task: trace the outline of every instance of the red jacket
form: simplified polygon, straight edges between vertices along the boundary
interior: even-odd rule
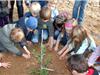
[[[89,67],[88,72],[88,74],[86,75],[99,75],[97,71],[97,70],[92,67]]]

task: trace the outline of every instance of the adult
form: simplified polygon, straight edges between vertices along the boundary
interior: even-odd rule
[[[19,18],[23,17],[23,11],[24,13],[23,8],[23,0],[16,0],[17,5],[18,17]],[[11,5],[9,17],[10,18],[10,22],[13,22],[13,12],[15,0],[11,0],[10,3]]]
[[[73,18],[77,19],[78,23],[78,25],[82,25],[84,17],[84,11],[87,5],[88,1],[89,0],[75,0],[74,6],[73,9],[72,18]]]

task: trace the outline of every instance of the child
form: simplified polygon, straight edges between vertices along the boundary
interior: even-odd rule
[[[58,50],[59,42],[61,42],[61,44],[65,46],[67,43],[67,42],[70,38],[70,34],[72,30],[73,26],[74,28],[73,22],[74,24],[74,20],[73,19],[69,19],[64,25],[64,29],[59,35],[57,39],[57,41],[54,49],[57,51]]]
[[[51,9],[51,19],[53,22],[57,15],[58,17],[59,14],[58,9],[56,7],[57,2],[52,0],[50,0],[47,5],[47,7]]]
[[[43,7],[49,2],[46,0],[42,0],[44,1],[40,0],[38,1],[42,8]],[[29,7],[30,7],[30,5],[34,2],[38,2],[35,0],[25,0],[26,5]]]
[[[82,54],[86,52],[87,50],[91,50],[94,51],[96,47],[96,45],[92,37],[88,34],[87,33],[86,29],[84,27],[80,26],[77,26],[73,27],[70,38],[66,45],[65,44],[64,48],[59,51],[58,54],[61,55],[60,58],[61,60],[63,56],[64,57],[67,53],[72,55],[75,54]]]
[[[53,33],[54,29],[53,31],[53,25],[51,19],[50,21],[51,17],[51,10],[47,7],[43,7],[40,12],[40,18],[38,20],[38,25],[40,36],[42,36],[41,33],[42,35],[42,30],[43,32],[43,37],[39,37],[42,38],[44,39],[42,40],[46,40],[49,39],[47,46],[48,45],[51,49],[53,46]]]
[[[27,39],[28,45],[30,43],[31,45],[31,41],[33,43],[38,43],[38,34],[37,25],[38,23],[37,18],[31,16],[29,17],[23,17],[18,21],[17,26],[18,27],[20,27],[23,31],[25,35],[26,41]]]
[[[62,44],[65,45],[63,44],[67,42],[67,38],[66,37],[64,25],[67,20],[67,18],[63,16],[58,15],[55,19],[53,23],[54,27],[54,39],[55,43],[54,41],[55,46],[54,49],[56,52],[58,49],[59,43],[62,39]],[[61,37],[61,35],[62,35],[62,36]],[[64,35],[64,36],[63,37],[63,35]]]
[[[28,17],[32,16],[35,17],[39,16],[39,11],[40,13],[41,8],[40,4],[38,2],[34,2],[30,5],[29,10],[30,11],[26,13],[25,16]]]
[[[68,65],[67,66],[72,74],[73,75],[99,75],[97,71],[95,71],[97,70],[92,67],[89,67],[87,62],[84,56],[80,54],[76,54],[71,56],[70,56],[67,61]]]
[[[1,62],[3,56],[0,52],[0,67],[7,68],[9,68],[11,64],[9,63],[11,62]]]
[[[0,39],[0,51],[5,51],[6,50],[13,53],[14,54],[16,54],[18,56],[22,56],[27,59],[30,58],[30,53],[23,42],[23,44],[21,44],[21,40],[22,41],[24,37],[24,35],[23,31],[19,28],[14,27],[17,25],[15,24],[9,24],[7,25],[6,25],[2,28],[0,30],[0,36],[2,36]],[[19,41],[26,53],[24,53],[17,48],[16,47],[14,43],[19,43]]]

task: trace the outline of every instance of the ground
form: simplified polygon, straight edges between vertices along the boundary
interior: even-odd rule
[[[31,69],[37,66],[38,66],[37,60],[32,53],[32,58],[28,60],[21,57],[16,56],[10,53],[4,53],[4,59],[1,61],[10,62],[11,62],[11,67],[8,69],[0,68],[0,75],[30,75],[30,73]],[[98,5],[98,3],[94,1],[93,3],[92,0],[90,0],[88,6],[86,10],[84,25],[90,33],[91,33],[95,40],[97,45],[100,45],[100,5]],[[52,50],[52,51],[47,50],[47,54],[46,55],[50,54],[48,55],[50,55],[52,60],[50,64],[49,63],[49,68],[54,69],[54,72],[50,72],[49,75],[70,75],[70,73],[65,65],[65,61],[63,60],[59,60],[59,57],[56,52]],[[69,15],[70,13],[70,17],[71,17],[73,5],[74,1],[67,2],[67,0],[61,0],[61,1],[59,0],[58,4],[57,5],[57,9],[58,7],[59,11],[64,11],[64,10],[68,11]],[[32,47],[28,49],[32,52],[33,49],[37,49],[35,50],[40,51],[39,45],[36,44]],[[14,11],[15,9],[14,14],[14,18],[16,21],[17,17],[16,19],[17,14],[16,9],[15,7]],[[24,5],[25,11],[28,11],[25,6]]]

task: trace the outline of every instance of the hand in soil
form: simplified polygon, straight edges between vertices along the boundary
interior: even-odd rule
[[[58,47],[54,47],[54,50],[57,51],[58,51]]]
[[[61,49],[58,53],[58,55],[61,55],[62,54],[62,50]]]
[[[30,47],[33,45],[31,41],[27,41],[27,45]]]
[[[8,68],[11,66],[10,62],[6,62],[6,64],[4,61],[2,64],[1,62],[1,67]]]
[[[21,55],[26,59],[30,59],[31,57],[31,55],[25,54]]]
[[[61,60],[63,60],[65,58],[62,54],[59,58]]]

